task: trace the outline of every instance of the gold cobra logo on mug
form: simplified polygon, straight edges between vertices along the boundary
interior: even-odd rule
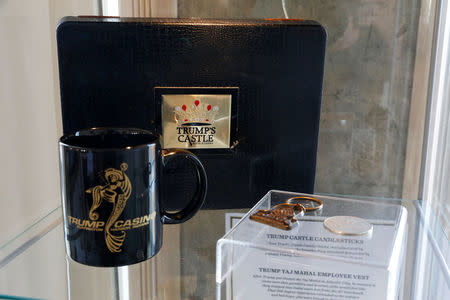
[[[76,225],[78,229],[92,231],[104,231],[106,245],[110,252],[119,253],[126,237],[126,230],[133,229],[148,225],[156,216],[156,211],[151,214],[131,219],[123,220],[118,220],[126,205],[132,191],[132,186],[128,177],[125,172],[129,166],[125,163],[121,163],[120,170],[113,168],[108,168],[102,172],[106,185],[97,185],[86,190],[87,193],[92,195],[92,204],[89,213],[89,220],[82,219],[68,216],[69,222]],[[113,206],[111,213],[106,222],[98,221],[100,215],[96,210],[105,202],[110,202]]]

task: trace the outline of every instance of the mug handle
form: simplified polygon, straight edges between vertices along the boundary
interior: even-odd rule
[[[207,189],[207,180],[206,173],[202,164],[198,158],[192,153],[186,150],[176,149],[170,149],[166,150],[162,150],[162,164],[164,168],[173,158],[178,157],[183,157],[187,159],[193,163],[197,171],[197,188],[194,196],[191,200],[187,205],[187,206],[178,212],[172,213],[165,211],[162,214],[162,222],[165,224],[176,224],[184,222],[188,220],[195,215],[196,212],[200,209],[204,202],[206,197]]]

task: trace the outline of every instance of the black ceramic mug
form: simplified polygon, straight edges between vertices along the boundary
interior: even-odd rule
[[[59,143],[62,198],[66,244],[66,252],[70,258],[80,263],[93,266],[119,266],[137,263],[152,257],[158,252],[162,244],[162,225],[180,223],[189,219],[199,210],[205,199],[207,188],[206,174],[202,165],[196,156],[186,150],[161,150],[158,136],[146,130],[127,128],[94,128],[63,136]],[[184,209],[176,213],[165,212],[160,209],[161,205],[160,185],[162,176],[162,169],[172,158],[180,156],[190,161],[197,170],[197,186],[193,198]]]

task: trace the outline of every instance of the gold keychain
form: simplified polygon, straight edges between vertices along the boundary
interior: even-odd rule
[[[298,218],[304,215],[306,211],[305,207],[300,204],[283,203],[281,204],[275,205],[272,209],[268,210],[264,210],[260,209],[255,213],[250,216],[251,220],[285,230],[290,230],[293,223],[297,222]]]
[[[319,199],[313,197],[303,196],[296,196],[288,199],[283,203],[276,205],[270,210],[265,210],[261,209],[256,212],[250,216],[251,220],[284,230],[290,230],[293,224],[297,222],[307,211],[312,211],[319,210],[323,208],[323,202]]]
[[[296,196],[290,198],[286,200],[286,203],[293,204],[300,204],[304,207],[306,211],[312,211],[319,210],[323,208],[323,202],[319,199],[313,197],[305,196]]]

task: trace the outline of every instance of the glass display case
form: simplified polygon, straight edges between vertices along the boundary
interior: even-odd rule
[[[405,257],[407,238],[407,210],[403,206],[384,203],[275,191],[270,191],[225,236],[218,241],[216,261],[217,282],[220,288],[220,299],[280,299],[284,298],[307,299],[318,297],[334,299],[398,299],[404,277]],[[276,227],[254,221],[255,216],[261,215],[280,206],[284,207],[291,197],[307,197],[303,204],[313,197],[322,201],[323,208],[307,211],[288,227]],[[277,222],[277,216],[272,217],[265,215],[261,221]],[[334,229],[345,224],[348,231]]]
[[[382,260],[367,261],[389,275],[383,291],[399,299],[450,299],[450,184],[450,107],[449,103],[450,37],[450,4],[444,0],[327,0],[323,1],[309,0],[169,0],[85,0],[81,1],[37,0],[9,0],[0,2],[0,61],[3,71],[0,75],[0,117],[5,123],[0,128],[2,146],[0,150],[1,182],[0,205],[0,299],[181,299],[185,300],[242,299],[233,289],[251,286],[244,276],[237,285],[229,285],[236,266],[215,251],[227,252],[234,245],[263,249],[266,245],[256,245],[254,240],[259,231],[240,230],[246,225],[256,228],[247,218],[251,208],[202,210],[184,224],[164,227],[163,246],[159,254],[145,262],[129,266],[113,268],[88,267],[72,261],[65,255],[59,180],[57,142],[63,131],[62,126],[57,53],[56,28],[61,17],[82,15],[120,17],[208,19],[304,19],[318,21],[327,30],[327,39],[314,194],[336,203],[352,201],[365,204],[363,218],[379,219],[378,208],[386,207],[388,219],[405,232],[401,235],[396,233],[402,247],[386,248]],[[330,259],[288,249],[289,255],[306,255],[318,265]],[[338,213],[325,207],[323,212],[327,217]],[[380,299],[368,288],[366,297]],[[248,290],[244,300],[259,294]],[[332,257],[347,266],[355,263]],[[260,206],[270,207],[264,198]],[[252,263],[252,254],[244,263]],[[399,270],[390,269],[398,263]]]
[[[174,227],[165,227],[163,249],[156,257],[140,264],[116,268],[102,268],[88,267],[72,261],[65,256],[63,230],[61,221],[62,207],[57,207],[46,216],[25,229],[12,239],[0,246],[0,289],[3,297],[18,297],[44,299],[244,299],[237,297],[226,298],[231,266],[225,258],[216,269],[216,243],[232,225],[235,225],[248,210],[224,210],[202,211],[189,222],[180,226],[180,232]],[[445,299],[450,293],[450,274],[448,266],[448,250],[449,241],[432,210],[420,201],[410,200],[371,198],[365,197],[363,201],[346,199],[342,202],[366,204],[363,208],[345,211],[347,215],[364,213],[366,218],[370,218],[379,212],[384,219],[401,222],[405,221],[403,239],[399,239],[404,248],[403,252],[398,252],[396,257],[387,255],[398,245],[392,245],[381,250],[387,252],[375,261],[366,261],[365,268],[372,266],[381,270],[388,270],[386,274],[393,271],[392,266],[403,266],[398,270],[399,278],[394,280],[398,299]],[[254,242],[256,236],[241,228],[250,221],[245,219],[219,241],[219,249],[226,251],[231,242],[246,247]],[[318,195],[325,203],[334,201],[337,207],[323,209],[324,215],[338,213],[341,206],[339,195]],[[251,283],[247,280],[233,283],[235,288],[248,287]],[[311,261],[319,259],[313,253],[303,252],[294,253],[287,250],[290,255],[306,253]],[[381,299],[370,294],[373,290],[368,289],[367,297],[362,299]],[[259,258],[250,259],[246,257],[245,263],[250,264]],[[258,205],[267,206],[268,196]],[[349,272],[349,267],[340,267],[339,271]],[[255,223],[254,228],[265,228],[263,224]],[[296,262],[289,262],[288,267],[292,269]],[[383,281],[384,275],[380,275],[378,279]],[[216,285],[216,270],[219,284]],[[324,264],[322,255],[319,260]],[[331,261],[343,261],[337,258]],[[391,261],[391,267],[386,268]]]

